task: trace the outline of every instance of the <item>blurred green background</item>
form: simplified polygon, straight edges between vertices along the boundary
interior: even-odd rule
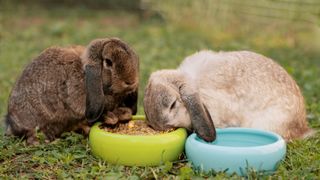
[[[254,51],[272,58],[284,67],[294,78],[301,88],[305,97],[309,123],[313,128],[320,129],[320,2],[316,0],[241,0],[164,0],[160,1],[152,0],[77,0],[58,0],[54,1],[46,0],[28,0],[24,1],[12,0],[0,0],[0,118],[6,114],[8,96],[13,85],[25,66],[43,50],[51,46],[87,45],[92,39],[106,37],[118,37],[129,43],[137,52],[140,58],[140,80],[139,113],[143,113],[142,103],[144,87],[151,72],[166,68],[176,68],[185,57],[202,49],[210,49],[215,51],[246,50]],[[50,148],[63,154],[67,151],[84,155],[88,168],[97,166],[96,161],[89,152],[87,143],[78,138],[73,133],[71,140],[62,140],[58,142],[59,146],[49,145],[39,149],[26,148],[24,144],[19,141],[4,137],[0,139],[0,161],[3,165],[0,173],[7,177],[18,177],[23,173],[27,178],[35,176],[53,178],[61,177],[56,173],[51,174],[44,170],[45,162],[39,162],[40,154],[35,158],[33,152],[46,153]],[[320,176],[320,155],[316,153],[320,151],[319,133],[313,140],[296,141],[289,145],[289,154],[274,177],[315,177]],[[193,172],[189,164],[183,163],[170,167],[168,172],[162,173],[162,168],[149,169],[145,170],[145,176],[136,173],[138,177],[147,178],[163,177],[167,178],[172,177],[188,178],[195,176],[208,177],[205,175]],[[71,164],[66,168],[63,160],[60,164],[54,161],[53,165],[58,169],[67,169],[66,177],[79,178],[71,169],[79,166],[80,162],[71,160]],[[96,177],[97,173],[84,168],[80,170],[84,177]],[[25,159],[39,166],[42,171],[33,170],[21,159]],[[133,169],[120,169],[116,175],[126,174],[135,175]],[[116,167],[104,164],[105,171],[100,173],[106,175]],[[64,149],[63,146],[72,146],[84,150],[75,152],[71,149]],[[45,154],[50,157],[58,157],[53,154]],[[249,177],[260,177],[255,174]],[[144,172],[141,168],[136,172]],[[1,121],[0,132],[3,130]],[[12,150],[16,148],[21,150]]]

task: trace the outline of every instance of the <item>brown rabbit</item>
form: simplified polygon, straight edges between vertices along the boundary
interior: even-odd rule
[[[18,136],[25,136],[28,144],[33,144],[38,142],[35,134],[37,129],[45,134],[47,140],[51,141],[60,136],[62,132],[74,130],[80,125],[85,124],[87,118],[89,124],[97,121],[107,114],[109,120],[115,122],[119,119],[121,120],[130,118],[131,114],[135,114],[137,110],[138,82],[139,59],[135,52],[124,42],[116,38],[109,39],[98,39],[91,42],[87,47],[77,46],[68,48],[52,47],[47,49],[32,61],[24,70],[21,76],[17,81],[10,95],[8,105],[8,112],[5,119],[6,127],[6,134],[12,134]]]
[[[297,84],[285,70],[271,59],[255,53],[246,51],[228,52],[221,52],[217,53],[210,51],[202,51],[186,58],[177,70],[163,70],[155,72],[151,75],[145,91],[144,103],[144,107],[148,122],[152,126],[157,129],[161,130],[172,127],[183,127],[195,130],[198,135],[207,141],[213,141],[215,138],[215,126],[219,128],[232,127],[243,127],[263,129],[275,132],[282,136],[287,140],[303,137],[312,132],[307,125],[304,99]]]

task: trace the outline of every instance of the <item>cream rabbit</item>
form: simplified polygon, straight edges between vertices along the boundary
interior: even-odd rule
[[[272,60],[256,53],[245,51],[223,52],[201,51],[186,58],[177,70],[162,70],[152,73],[145,91],[144,106],[145,111],[149,124],[156,129],[165,129],[171,127],[184,127],[190,129],[194,129],[198,135],[207,141],[213,141],[215,138],[215,132],[213,124],[219,128],[230,127],[242,127],[263,129],[275,132],[279,134],[287,140],[302,137],[312,131],[307,127],[304,99],[296,83],[286,71],[279,65]],[[211,115],[213,125],[207,122]],[[210,112],[206,115],[206,109]]]

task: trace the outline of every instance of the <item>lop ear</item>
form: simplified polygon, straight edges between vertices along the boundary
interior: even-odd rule
[[[105,104],[104,105],[105,99],[103,91],[102,76],[102,52],[103,48],[107,41],[108,40],[96,40],[92,42],[88,46],[84,55],[85,67],[84,69],[85,73],[85,77],[86,99],[86,103],[85,116],[89,123],[93,123],[99,119],[103,113]]]
[[[214,125],[210,115],[207,109],[201,101],[199,95],[192,87],[187,87],[189,86],[184,84],[179,88],[179,92],[182,100],[189,113],[191,121],[192,126],[195,131],[197,135],[207,142],[211,142],[215,140],[216,138],[216,133]]]

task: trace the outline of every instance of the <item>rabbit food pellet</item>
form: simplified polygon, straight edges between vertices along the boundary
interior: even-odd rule
[[[162,134],[170,132],[174,130],[175,129],[171,129],[163,131],[157,131],[148,126],[144,120],[132,120],[134,121],[130,121],[127,123],[120,123],[114,127],[103,127],[103,129],[109,132],[120,134],[133,135],[149,135]]]

